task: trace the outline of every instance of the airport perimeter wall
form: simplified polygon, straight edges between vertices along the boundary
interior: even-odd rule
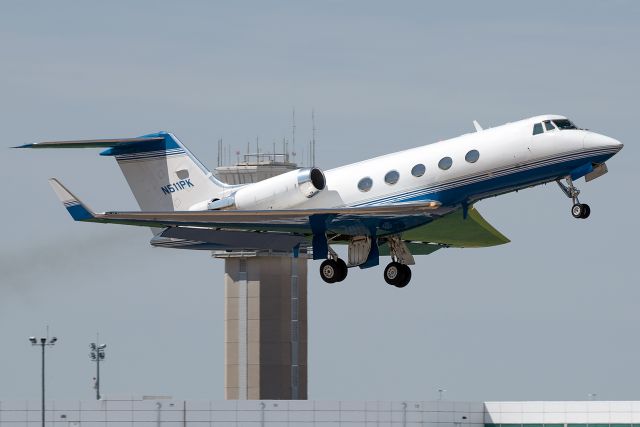
[[[440,401],[434,402],[410,401],[403,402],[319,401],[188,401],[157,399],[136,400],[66,401],[47,401],[46,426],[53,427],[227,427],[334,426],[430,426],[453,427],[483,427],[484,415],[484,406],[482,402],[473,403]],[[0,401],[0,427],[39,427],[41,422],[40,401]]]
[[[187,401],[154,397],[145,397],[118,400],[108,399],[97,401],[46,401],[46,426],[51,427],[204,427],[313,426],[384,427],[407,426],[452,427],[640,427],[640,401],[514,402],[390,401]],[[36,427],[41,425],[40,401],[0,401],[0,427]]]

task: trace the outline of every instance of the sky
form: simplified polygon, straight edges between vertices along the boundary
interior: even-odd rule
[[[91,150],[13,150],[8,147],[43,140],[126,137],[171,130],[211,169],[217,164],[217,139],[240,151],[257,138],[267,146],[291,135],[291,113],[295,107],[299,158],[311,136],[311,109],[316,111],[317,166],[325,169],[471,132],[473,119],[488,127],[544,113],[565,114],[578,125],[620,139],[626,147],[608,163],[610,173],[590,184],[580,180],[581,200],[590,204],[593,214],[584,222],[570,217],[570,201],[552,184],[479,202],[477,209],[513,243],[495,248],[442,250],[417,260],[411,284],[400,291],[384,284],[381,267],[352,272],[341,285],[326,285],[318,276],[319,261],[309,262],[309,399],[431,400],[444,388],[446,400],[584,400],[593,392],[601,399],[640,400],[640,354],[637,267],[638,156],[637,129],[640,93],[640,3],[629,1],[498,2],[350,1],[300,2],[296,1],[3,2],[0,6],[0,121],[3,133],[0,161],[3,194],[0,248],[0,400],[39,399],[40,355],[26,338],[45,334],[46,324],[59,341],[47,354],[49,399],[92,399],[94,368],[87,355],[97,331],[108,346],[101,379],[103,395],[168,395],[178,399],[223,399],[223,263],[206,253],[151,248],[149,230],[111,225],[74,223],[49,189],[46,178],[57,177],[96,211],[138,209],[115,162]]]

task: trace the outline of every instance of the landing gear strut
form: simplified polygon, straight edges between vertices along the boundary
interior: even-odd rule
[[[563,192],[567,197],[572,199],[573,205],[571,211],[573,217],[579,219],[585,219],[589,217],[590,213],[590,208],[588,204],[584,204],[579,202],[578,195],[580,194],[580,190],[576,188],[570,176],[567,176],[565,179],[567,183],[566,185],[559,180],[556,181],[559,186]]]

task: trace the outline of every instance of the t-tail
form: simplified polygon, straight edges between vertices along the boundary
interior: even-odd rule
[[[207,200],[224,198],[232,187],[217,180],[207,168],[171,133],[161,132],[134,138],[44,142],[24,145],[16,148],[107,148],[99,155],[115,157],[142,211],[185,211]]]

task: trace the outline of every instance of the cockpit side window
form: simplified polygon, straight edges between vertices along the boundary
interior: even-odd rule
[[[560,130],[571,129],[577,129],[577,128],[570,120],[566,119],[559,119],[557,120],[553,120],[553,122]]]
[[[543,121],[546,131],[556,130],[555,129],[555,128],[553,124],[552,124],[550,120],[546,120],[544,121]]]
[[[543,133],[542,123],[536,123],[533,128],[533,135],[535,135]]]

